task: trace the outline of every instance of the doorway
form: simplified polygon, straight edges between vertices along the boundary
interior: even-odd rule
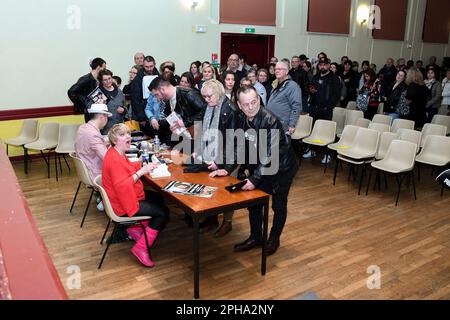
[[[262,67],[269,62],[270,58],[274,56],[274,50],[275,36],[273,35],[240,34],[230,33],[221,33],[221,65],[223,66],[227,65],[228,57],[233,53],[246,55],[247,64],[251,65],[256,63],[258,67]]]

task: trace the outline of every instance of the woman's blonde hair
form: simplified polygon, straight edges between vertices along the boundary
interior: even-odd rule
[[[209,68],[210,69],[211,69],[213,79],[216,79],[216,72],[214,67],[210,65],[206,66],[205,66],[202,71],[202,75],[204,71]]]
[[[419,85],[424,85],[424,82],[422,73],[419,69],[415,68],[412,68],[408,70],[405,82],[408,85],[412,84],[410,83],[415,83]]]
[[[128,127],[123,123],[119,123],[112,126],[108,133],[108,138],[110,142],[111,146],[115,146],[118,138],[119,134],[125,131],[126,132],[130,133],[130,131]]]
[[[204,94],[207,89],[211,90],[213,95],[216,95],[220,101],[225,95],[225,91],[224,87],[220,81],[213,79],[205,81],[202,86],[201,93]]]

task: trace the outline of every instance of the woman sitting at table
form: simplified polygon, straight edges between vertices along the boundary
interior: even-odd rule
[[[149,248],[152,246],[156,238],[167,222],[169,215],[169,210],[164,204],[163,197],[157,193],[144,190],[143,184],[140,180],[141,176],[151,173],[157,164],[145,164],[141,167],[140,162],[131,163],[125,153],[131,147],[131,139],[130,132],[126,125],[122,124],[116,124],[109,130],[108,137],[111,145],[104,158],[102,172],[102,180],[103,186],[110,200],[114,212],[119,216],[152,216],[151,220],[143,222],[148,241]],[[136,242],[131,251],[138,259],[143,264],[148,267],[152,267],[155,265],[151,258],[147,249],[146,240],[141,226],[132,226],[127,229],[128,233]]]

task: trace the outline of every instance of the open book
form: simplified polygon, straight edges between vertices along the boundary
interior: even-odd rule
[[[178,193],[182,194],[189,195],[206,198],[210,198],[218,188],[216,187],[212,187],[200,184],[196,184],[192,183],[176,181],[172,181],[165,186],[162,190],[169,192]]]

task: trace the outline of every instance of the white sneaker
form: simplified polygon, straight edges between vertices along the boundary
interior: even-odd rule
[[[97,204],[97,208],[98,210],[103,212],[104,211],[104,207],[102,201],[101,201]]]
[[[316,156],[316,152],[315,151],[311,151],[310,149],[310,151],[304,154],[303,157],[304,158],[306,159],[315,157]]]
[[[325,155],[322,160],[321,163],[323,164],[327,163],[328,164],[331,160],[331,156],[329,155]]]
[[[101,202],[102,200],[100,195],[99,194],[96,198],[96,200],[97,204]]]

